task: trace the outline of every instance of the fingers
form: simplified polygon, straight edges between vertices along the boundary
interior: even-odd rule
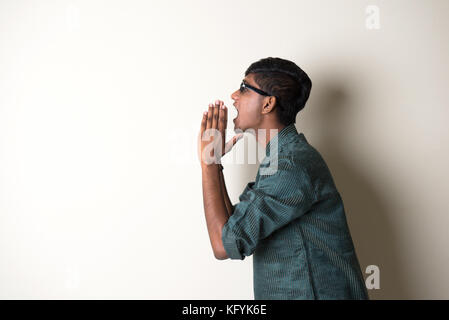
[[[204,133],[206,129],[207,121],[207,112],[203,112],[202,120],[201,121],[200,132],[198,138],[198,148],[197,146],[198,158],[201,163],[202,161],[202,141]]]
[[[206,128],[207,122],[207,112],[203,112],[203,118],[202,116],[201,126],[200,130],[201,134],[202,135]]]
[[[219,114],[218,125],[218,129],[222,135],[223,136],[225,135],[226,123],[226,110],[223,102],[221,101],[219,101]]]
[[[223,102],[224,110],[224,127],[226,130],[227,126],[227,112],[228,112],[227,108],[224,104]]]
[[[205,118],[206,123],[205,130],[210,129],[216,129],[220,131],[224,136],[227,125],[227,108],[224,104],[224,102],[220,100],[216,100],[214,104],[210,102],[208,110],[206,113]]]
[[[226,129],[227,123],[227,109],[222,100],[217,100],[216,99],[215,104],[210,103],[209,106],[206,118],[206,129],[210,129],[211,128],[215,129],[220,130],[221,128]]]
[[[214,105],[213,110],[212,128],[214,129],[218,129],[219,116],[220,106],[220,102],[217,100]]]
[[[212,124],[213,116],[214,109],[213,104],[209,104],[209,107],[207,117],[207,122],[206,129],[208,129],[212,128]]]
[[[227,107],[225,106],[223,101],[220,101],[222,108],[222,112],[220,112],[220,118],[222,118],[224,130],[225,129],[227,128]]]

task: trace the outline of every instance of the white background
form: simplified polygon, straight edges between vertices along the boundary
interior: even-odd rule
[[[202,113],[215,98],[224,100],[233,119],[236,113],[229,95],[237,88],[251,62],[270,56],[292,60],[307,72],[313,82],[310,101],[297,117],[297,127],[326,159],[345,204],[348,220],[363,272],[368,265],[378,265],[381,273],[380,290],[370,290],[370,298],[449,299],[447,268],[449,261],[448,240],[449,132],[447,128],[449,71],[448,24],[449,2],[413,0],[226,1],[0,1],[0,299],[253,299],[252,259],[219,261],[214,259],[204,218],[200,168],[196,158],[196,140]],[[225,177],[231,200],[235,203],[247,182],[254,180],[258,165],[225,165]],[[380,29],[367,29],[367,5],[379,6]]]

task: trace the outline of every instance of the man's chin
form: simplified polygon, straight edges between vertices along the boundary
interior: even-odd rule
[[[233,119],[237,121],[234,121],[234,132],[236,133],[240,133],[245,132],[248,128],[237,119]]]
[[[236,120],[238,118],[234,118],[236,119],[233,119],[234,125],[234,132],[236,132],[236,130],[240,130],[239,126]]]
[[[244,131],[245,130],[242,130],[240,126],[236,124],[234,126],[234,132],[236,133],[240,133]]]

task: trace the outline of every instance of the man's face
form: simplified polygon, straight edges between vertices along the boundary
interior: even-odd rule
[[[261,95],[248,88],[244,88],[243,93],[239,89],[232,93],[231,97],[234,101],[234,105],[238,112],[237,117],[233,119],[234,123],[234,131],[240,130],[245,131],[250,128],[257,130],[259,127],[262,120],[262,109],[264,96]],[[250,73],[244,79],[246,83],[254,87],[259,88],[259,87],[254,80],[254,74]]]

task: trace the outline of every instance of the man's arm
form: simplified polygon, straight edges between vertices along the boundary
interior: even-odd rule
[[[233,212],[233,206],[231,202],[228,194],[227,191],[224,179],[224,177],[222,169],[223,168],[220,164],[221,168],[221,170],[219,170],[220,182],[221,189],[222,195],[224,199],[227,210],[228,216],[231,216]]]
[[[207,165],[202,166],[203,203],[204,207],[208,231],[214,255],[218,260],[223,260],[228,258],[222,242],[222,230],[229,217],[228,210],[223,196],[220,175],[223,175],[217,164]]]
[[[224,182],[224,178],[220,169],[221,164],[216,163],[208,165],[203,157],[211,156],[210,151],[205,148],[213,145],[213,157],[221,157],[231,149],[239,139],[243,137],[242,133],[235,136],[227,143],[225,143],[225,131],[227,124],[227,109],[222,101],[217,100],[215,106],[210,103],[208,112],[204,112],[201,127],[199,138],[199,154],[202,172],[203,201],[208,231],[214,255],[218,260],[223,260],[228,258],[226,250],[224,248],[222,240],[222,230],[231,215],[233,211],[233,207],[229,199]],[[219,155],[215,155],[215,148],[219,142],[221,148],[224,152]],[[207,134],[206,139],[202,139],[205,132],[210,132],[209,129],[215,130],[211,136]],[[216,140],[215,133],[218,129],[220,139]],[[213,141],[209,142],[212,137]]]

